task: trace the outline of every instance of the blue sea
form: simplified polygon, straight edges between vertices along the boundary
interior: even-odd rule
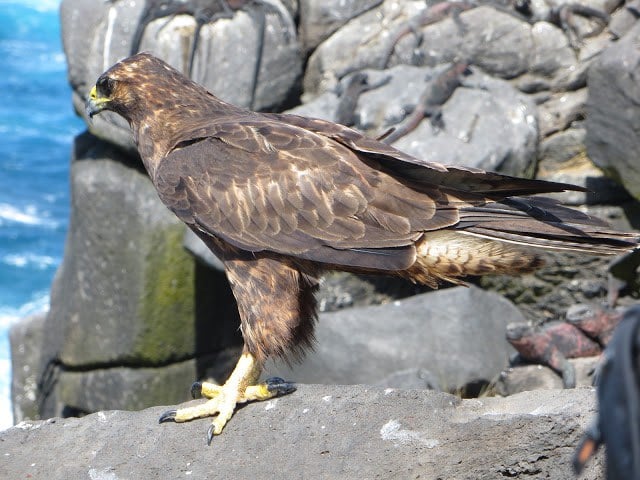
[[[50,286],[55,272],[62,259],[69,209],[68,169],[72,138],[85,128],[71,108],[71,92],[66,80],[66,66],[60,39],[59,0],[0,0],[0,429],[12,425],[10,394],[11,371],[8,332],[11,325],[23,317],[48,309]]]

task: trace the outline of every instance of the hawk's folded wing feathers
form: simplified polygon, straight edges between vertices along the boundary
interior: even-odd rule
[[[473,194],[478,202],[482,196],[489,200],[498,200],[511,196],[517,196],[556,192],[567,190],[586,191],[583,187],[561,183],[528,179],[501,174],[470,167],[446,165],[417,158],[395,149],[391,146],[366,136],[348,127],[323,120],[303,117],[289,114],[262,114],[263,116],[294,125],[331,139],[360,154],[365,158],[379,162],[380,166],[397,176],[419,184],[434,185],[454,191]]]
[[[367,268],[399,270],[407,267],[415,260],[414,242],[423,231],[449,226],[458,222],[458,208],[435,186],[421,186],[418,192],[396,178],[363,163],[362,158],[348,147],[329,138],[306,131],[296,126],[262,120],[233,119],[193,131],[193,138],[183,138],[159,164],[155,174],[155,181],[162,201],[185,222],[206,233],[219,236],[238,248],[254,252],[267,250],[316,261],[341,263]]]

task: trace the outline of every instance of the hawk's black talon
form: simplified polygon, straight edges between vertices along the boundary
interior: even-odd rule
[[[194,382],[191,386],[190,392],[193,399],[194,398],[195,399],[200,397],[202,392],[202,383],[200,382]]]
[[[267,389],[271,392],[275,392],[277,396],[278,395],[285,395],[294,392],[297,388],[294,383],[285,381],[285,380],[279,377],[271,377],[266,380]]]
[[[211,424],[208,429],[207,432],[207,445],[210,446],[214,436],[213,429],[214,428],[213,424]]]
[[[177,410],[173,409],[165,412],[161,415],[159,419],[159,423],[171,422],[175,422],[175,418],[176,416]]]

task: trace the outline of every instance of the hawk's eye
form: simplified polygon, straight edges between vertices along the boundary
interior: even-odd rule
[[[110,97],[113,91],[115,85],[115,81],[108,77],[103,77],[98,80],[97,84],[97,88],[101,95],[105,97]]]

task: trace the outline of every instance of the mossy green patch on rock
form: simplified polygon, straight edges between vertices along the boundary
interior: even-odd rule
[[[163,229],[156,230],[149,238],[151,244],[146,251],[146,257],[144,262],[143,285],[138,305],[138,317],[140,321],[139,342],[131,354],[145,363],[162,363],[175,360],[189,352],[195,352],[195,267],[193,257],[186,252],[182,246],[184,227],[180,224]]]
[[[51,307],[48,318],[51,322],[50,335],[59,346],[58,360],[68,368],[85,370],[89,368],[121,366],[159,366],[195,356],[195,260],[181,247],[185,226],[160,201],[146,174],[119,161],[102,158],[103,144],[98,142],[90,158],[74,160],[71,169],[72,202],[73,206],[65,249],[65,258],[53,286]]]

